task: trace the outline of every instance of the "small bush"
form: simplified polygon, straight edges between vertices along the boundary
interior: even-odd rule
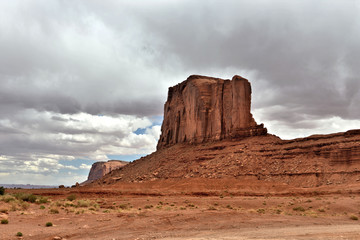
[[[49,202],[47,197],[42,197],[42,195],[39,199],[38,197],[37,203],[42,204],[48,203]]]
[[[298,207],[294,207],[293,210],[296,211],[300,211],[304,212],[305,210],[303,207],[299,206]]]
[[[153,208],[153,205],[147,205],[143,208],[148,209]]]
[[[20,232],[17,232],[16,236],[21,237],[24,235]]]
[[[358,217],[354,215],[353,215],[349,217],[351,218],[349,219],[354,220],[358,220]]]
[[[59,210],[54,208],[53,208],[49,210],[49,213],[52,214],[59,214]]]
[[[4,195],[5,193],[5,189],[2,185],[0,188],[0,195]]]
[[[29,208],[30,204],[26,202],[22,202],[21,205],[21,209],[23,210],[27,210]]]
[[[34,194],[22,193],[17,193],[14,195],[16,199],[28,202],[35,203],[37,199],[37,196],[33,195]]]
[[[128,208],[128,205],[126,204],[121,204],[120,203],[119,208],[124,210]]]
[[[45,207],[46,206],[42,205],[41,204],[40,209],[44,210],[42,209],[45,209]]]
[[[319,212],[325,212],[325,209],[321,208],[322,209],[318,209]]]
[[[77,202],[77,206],[80,207],[87,207],[91,206],[91,201],[89,200],[80,200]]]
[[[68,196],[67,199],[67,200],[72,201],[76,199],[76,195],[72,194]]]
[[[2,201],[6,202],[7,203],[12,202],[10,201],[15,201],[15,198],[13,196],[9,195],[5,195],[4,197],[3,195]]]
[[[257,212],[263,214],[265,213],[265,209],[257,209]]]
[[[9,223],[7,219],[2,219],[1,222],[1,224],[8,224]]]
[[[47,227],[49,227],[53,226],[52,222],[48,222],[44,225]]]

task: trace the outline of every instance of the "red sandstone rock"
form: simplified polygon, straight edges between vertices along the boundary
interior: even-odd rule
[[[167,146],[182,142],[197,143],[225,139],[240,138],[259,135],[266,135],[267,131],[262,125],[257,125],[250,112],[251,104],[251,86],[247,79],[235,75],[232,80],[226,80],[202,76],[193,75],[183,82],[173,87],[169,87],[168,98],[164,108],[164,119],[162,127],[162,131],[157,148],[160,149]]]
[[[95,180],[99,179],[112,171],[123,167],[124,166],[128,164],[128,162],[117,160],[111,160],[107,162],[97,162],[93,164],[90,170],[87,181],[85,181],[82,185],[90,183]]]

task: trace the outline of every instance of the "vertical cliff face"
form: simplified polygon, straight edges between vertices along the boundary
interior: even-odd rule
[[[183,82],[173,87],[169,87],[168,98],[164,108],[164,120],[162,125],[161,134],[157,148],[160,149],[170,145],[182,142],[197,143],[232,138],[240,138],[258,135],[265,135],[268,131],[261,125],[257,125],[250,112],[251,104],[251,87],[248,80],[239,76],[235,76],[230,80],[226,80],[215,78],[193,75]]]

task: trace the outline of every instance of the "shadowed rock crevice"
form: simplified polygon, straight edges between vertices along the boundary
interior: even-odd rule
[[[164,108],[164,119],[158,144],[157,149],[159,149],[179,143],[185,142],[196,143],[226,139],[242,138],[251,136],[266,135],[267,131],[262,124],[258,125],[253,118],[250,111],[251,107],[251,87],[248,80],[236,75],[230,80],[194,75],[192,75],[185,81],[173,87],[169,87],[168,98]]]

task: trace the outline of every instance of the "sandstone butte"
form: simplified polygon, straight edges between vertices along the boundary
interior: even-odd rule
[[[128,162],[117,160],[110,160],[106,162],[97,162],[93,163],[89,173],[88,178],[85,182],[81,183],[81,185],[84,185],[92,182],[103,177],[104,176],[114,170],[121,168],[127,164],[128,164]]]
[[[314,135],[309,137],[290,140],[283,140],[276,136],[268,133],[262,124],[258,125],[253,118],[250,111],[251,105],[251,90],[250,83],[242,77],[234,76],[232,80],[226,80],[201,76],[190,76],[187,80],[169,89],[168,98],[164,108],[164,119],[156,152],[141,158],[117,170],[111,172],[93,184],[114,184],[118,182],[142,182],[166,179],[228,179],[274,182],[295,186],[308,187],[347,183],[355,183],[360,181],[360,130],[349,130],[348,132],[325,135]]]
[[[263,126],[263,124],[259,125],[254,120],[250,111],[251,107],[251,86],[248,80],[236,75],[230,80],[226,80],[215,78],[193,75],[183,82],[173,87],[169,87],[168,98],[164,108],[164,120],[162,125],[161,134],[158,144],[157,149],[178,143],[184,142],[195,143],[225,139],[230,139],[247,137],[251,136],[266,135],[267,131]]]

